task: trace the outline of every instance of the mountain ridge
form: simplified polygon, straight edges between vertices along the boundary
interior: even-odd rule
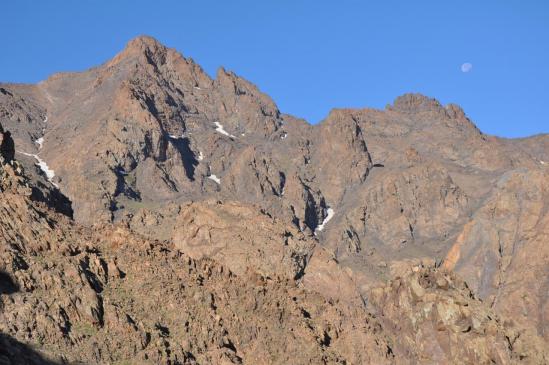
[[[45,204],[67,214],[69,222],[100,237],[101,226],[122,227],[129,241],[158,240],[193,260],[212,260],[240,277],[254,276],[277,281],[277,289],[285,280],[328,300],[360,308],[375,297],[378,308],[387,307],[390,314],[383,331],[396,342],[401,340],[393,329],[395,317],[411,314],[390,306],[396,299],[390,289],[375,291],[390,281],[407,287],[409,309],[435,305],[470,294],[456,294],[443,285],[427,299],[419,299],[415,273],[441,280],[438,267],[465,277],[474,296],[485,301],[477,311],[489,310],[505,317],[536,343],[549,340],[548,299],[544,293],[549,258],[546,240],[547,198],[549,135],[520,139],[504,139],[482,133],[458,106],[417,94],[404,94],[384,109],[333,109],[322,122],[315,125],[281,112],[274,101],[251,83],[220,67],[214,80],[198,64],[149,37],[137,37],[110,61],[80,73],[59,73],[36,85],[0,84],[0,123],[14,135],[16,157],[34,194]],[[453,345],[441,345],[428,351],[420,340],[410,340],[408,349],[388,345],[396,357],[408,351],[417,359],[455,360],[453,352],[461,338],[458,334]],[[511,362],[512,345],[493,351],[481,346],[482,361]],[[426,335],[438,338],[429,331],[433,317],[421,317]],[[466,309],[449,306],[439,310],[457,310],[466,322],[471,318]],[[139,248],[124,253],[138,266]],[[517,282],[521,294],[509,295],[510,282]],[[446,330],[464,329],[444,319]],[[376,353],[390,363],[392,357],[382,351]],[[422,281],[424,289],[434,288],[430,280]],[[101,244],[95,248],[105,253],[109,250]],[[344,344],[338,354],[348,357]],[[61,224],[63,233],[71,223]],[[326,348],[325,340],[319,340],[322,349]],[[418,329],[407,324],[407,331]]]

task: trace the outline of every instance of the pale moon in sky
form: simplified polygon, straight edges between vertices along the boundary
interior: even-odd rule
[[[464,73],[466,73],[472,70],[473,66],[471,63],[468,62],[461,65],[461,71]]]

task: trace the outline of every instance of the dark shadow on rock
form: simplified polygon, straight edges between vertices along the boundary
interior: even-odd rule
[[[45,203],[49,207],[57,212],[65,215],[73,219],[73,214],[72,203],[68,197],[67,197],[57,189],[49,189],[44,185],[38,182],[37,186],[32,186],[32,193],[31,198],[32,200]]]
[[[46,358],[33,348],[32,347],[17,340],[5,334],[0,333],[0,364],[25,365],[60,365],[63,363],[53,361]]]
[[[15,156],[15,148],[13,138],[11,137],[11,133],[10,131],[6,131],[4,132],[0,132],[2,134],[1,138],[0,149],[0,154],[3,158],[5,161],[10,162],[14,160]]]
[[[18,291],[20,289],[19,288],[18,284],[14,281],[10,275],[2,271],[0,271],[0,294],[12,294]]]
[[[128,173],[120,166],[113,170],[117,178],[116,187],[115,191],[114,196],[117,197],[122,194],[128,198],[137,201],[141,201],[141,197],[139,192],[135,186],[135,180],[134,183],[128,182]]]
[[[190,147],[190,140],[185,137],[184,138],[170,139],[171,143],[175,146],[179,153],[182,160],[184,169],[187,177],[192,181],[194,181],[194,174],[195,168],[198,164],[198,161]]]

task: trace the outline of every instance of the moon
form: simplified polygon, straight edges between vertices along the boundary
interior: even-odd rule
[[[461,64],[461,70],[463,73],[467,73],[471,71],[473,67],[474,66],[470,63],[468,62]]]

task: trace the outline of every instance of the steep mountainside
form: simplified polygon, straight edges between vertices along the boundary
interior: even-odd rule
[[[20,341],[39,343],[50,354],[66,354],[67,361],[110,362],[133,358],[133,361],[220,363],[222,357],[237,363],[543,363],[542,348],[549,345],[549,134],[524,139],[503,139],[481,133],[458,105],[444,105],[419,93],[402,95],[384,109],[335,109],[318,126],[280,112],[273,101],[253,84],[221,68],[213,80],[195,62],[149,37],[138,37],[106,64],[78,73],[58,73],[35,85],[0,84],[0,122],[15,140],[15,165],[3,164],[3,251],[15,253],[4,260],[5,269],[22,290],[9,296],[32,304],[23,315],[23,306],[12,301],[3,312],[7,324],[1,330]],[[115,341],[118,331],[127,331],[103,318],[109,313],[105,300],[112,300],[118,317],[141,336],[159,334],[153,347]],[[62,325],[16,322],[39,315],[78,324],[87,315],[103,316],[82,324],[90,332],[78,338]],[[201,335],[183,337],[180,307],[188,308]],[[198,304],[211,294],[226,326],[210,321],[210,312]],[[235,307],[235,298],[259,298],[271,304]],[[49,290],[58,297],[76,297],[65,305],[40,295]],[[138,292],[144,288],[167,302],[157,303]],[[157,307],[159,320],[144,317]],[[530,344],[513,345],[518,335]],[[91,305],[78,309],[78,301],[84,300]],[[303,313],[294,303],[308,303]],[[422,309],[426,315],[420,318],[412,314]],[[251,327],[236,318],[250,318]],[[120,271],[122,276],[111,278],[109,273]]]
[[[387,353],[391,340],[381,333],[374,318],[358,305],[354,308],[330,302],[319,295],[302,290],[291,280],[280,278],[267,278],[252,270],[236,275],[225,267],[207,258],[195,259],[178,251],[171,243],[145,239],[120,226],[82,227],[32,201],[25,177],[8,165],[0,166],[2,189],[0,231],[2,242],[0,331],[27,343],[58,362],[99,363],[126,361],[138,363],[224,363],[229,364],[256,363],[390,363],[395,356]],[[9,364],[41,363],[41,359],[26,358],[26,351],[20,356],[16,345],[0,347],[0,359]]]
[[[308,261],[301,281],[291,277],[298,265],[273,267],[275,256],[255,258],[249,261],[265,266],[242,270],[239,262],[231,262],[231,248],[225,248],[226,255],[213,255],[228,267],[204,256],[190,247],[190,255],[180,252],[177,242],[149,240],[119,225],[82,226],[32,200],[27,178],[16,162],[16,167],[0,164],[1,207],[0,234],[2,238],[0,274],[0,360],[8,364],[101,363],[232,364],[399,364],[451,362],[490,363],[542,363],[548,359],[542,339],[498,318],[487,306],[477,300],[465,284],[451,275],[418,267],[384,286],[374,289],[369,295],[371,302],[368,306],[352,293],[352,280],[327,258]],[[249,213],[252,209],[234,204],[217,209],[213,204],[190,206],[183,216],[192,215],[196,224],[210,222],[203,229],[213,232],[231,220],[223,215],[236,216]],[[280,240],[246,242],[245,234],[234,248],[253,255],[255,250],[248,245],[255,244],[259,250],[293,250]],[[278,227],[255,217],[246,217],[249,223],[266,226],[260,232],[276,236]],[[210,236],[217,241],[232,242],[232,232],[244,232],[239,226],[226,228],[228,232]],[[333,291],[338,285],[346,290]]]

